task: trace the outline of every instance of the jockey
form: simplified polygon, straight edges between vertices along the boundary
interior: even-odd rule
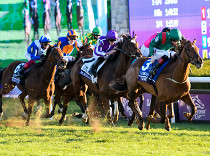
[[[155,34],[151,36],[151,37],[146,40],[141,48],[141,51],[144,57],[148,57],[149,55],[149,46],[153,38],[154,40],[155,38],[158,34],[159,33],[155,33]],[[170,32],[171,29],[167,27],[166,27],[161,31],[164,32]]]
[[[182,38],[182,34],[180,30],[178,29],[172,29],[169,33],[167,32],[162,32],[158,34],[155,38],[156,39],[152,39],[151,44],[150,42],[149,49],[150,53],[149,54],[151,57],[151,63],[154,63],[155,60],[158,60],[158,63],[155,67],[154,65],[151,71],[149,75],[153,77],[156,73],[157,69],[166,61],[172,56],[174,56],[175,52],[170,50],[174,48],[175,45],[179,43],[179,42]]]
[[[25,56],[28,61],[29,62],[26,62],[24,66],[21,68],[17,74],[17,76],[21,76],[27,68],[28,68],[33,64],[34,64],[36,60],[40,60],[43,59],[44,55],[44,54],[47,50],[50,44],[51,40],[49,36],[48,35],[44,35],[38,40],[33,41],[29,47],[28,47],[26,52],[25,55]]]
[[[97,67],[108,57],[106,56],[113,54],[115,52],[114,48],[116,47],[116,43],[115,42],[117,38],[118,40],[118,35],[116,31],[112,30],[110,30],[108,31],[106,36],[101,36],[98,40],[96,46],[94,50],[93,56],[95,59],[96,60],[89,71],[89,73],[95,76],[96,76],[97,73],[96,72]]]
[[[92,33],[88,33],[84,36],[82,37],[81,41],[83,44],[87,44],[94,45],[97,43],[98,38],[102,35],[102,31],[100,27],[95,27],[92,31]]]
[[[62,37],[58,38],[58,41],[57,46],[59,46],[64,53],[64,59],[68,62],[74,61],[77,57],[77,51],[81,50],[78,48],[81,47],[81,43],[78,41],[77,40],[78,36],[76,31],[74,29],[70,29],[67,34],[67,37]]]

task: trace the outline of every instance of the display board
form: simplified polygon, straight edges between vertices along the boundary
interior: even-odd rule
[[[196,44],[200,50],[200,54],[202,58],[210,58],[210,0],[129,0],[129,13],[130,29],[130,33],[133,33],[133,30],[137,35],[137,41],[143,46],[144,41],[157,32],[161,32],[164,27],[176,28],[180,29],[184,36],[188,39],[192,41],[196,38]]]

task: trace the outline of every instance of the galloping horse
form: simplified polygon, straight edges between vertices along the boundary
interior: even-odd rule
[[[158,94],[155,91],[152,85],[142,81],[138,81],[138,77],[140,69],[143,64],[148,58],[140,58],[131,65],[126,74],[126,79],[127,87],[129,91],[129,99],[130,97],[129,105],[132,109],[135,114],[136,114],[138,122],[139,122],[138,127],[141,131],[144,127],[144,123],[142,119],[142,114],[134,102],[136,98],[142,93],[147,92],[158,97],[160,110],[157,112],[161,115],[161,119],[157,119],[151,118],[148,120],[151,121],[165,123],[165,130],[171,130],[168,117],[166,115],[167,104],[174,102],[180,99],[186,103],[187,105],[191,107],[191,112],[184,115],[190,121],[191,121],[197,110],[196,106],[193,102],[189,92],[190,88],[190,82],[188,77],[189,73],[190,63],[194,65],[198,68],[201,68],[203,64],[203,60],[199,55],[199,50],[195,43],[191,43],[190,41],[183,39],[178,49],[177,59],[170,63],[165,67],[157,80],[155,84]]]
[[[44,32],[45,35],[49,35],[50,23],[51,19],[50,21],[50,15],[48,10],[46,8],[43,13],[43,18]]]
[[[77,21],[79,29],[80,35],[80,37],[84,35],[84,12],[81,0],[77,0]]]
[[[29,17],[29,13],[27,9],[24,9],[23,11],[24,15],[24,19],[23,23],[24,21],[23,25],[24,25],[25,38],[27,46],[28,47],[29,46],[30,38],[31,25]]]
[[[70,101],[74,99],[75,95],[73,89],[74,91],[73,85],[71,82],[69,85],[68,84],[64,90],[62,82],[65,81],[65,80],[68,75],[69,78],[71,70],[76,61],[81,57],[89,55],[90,56],[92,56],[93,52],[93,50],[89,44],[88,45],[84,45],[80,48],[81,50],[81,52],[79,52],[79,55],[76,60],[66,67],[69,69],[67,69],[63,72],[57,75],[61,78],[56,79],[55,82],[55,90],[54,105],[50,115],[51,118],[54,114],[55,109],[57,104],[59,105],[59,107],[63,109],[62,111],[62,115],[60,120],[59,121],[60,126],[63,122],[66,115],[68,105]],[[83,106],[78,102],[76,101],[78,106],[81,108],[83,114],[84,112],[85,114],[85,105]],[[63,107],[61,103],[61,98],[63,97]],[[65,74],[66,73],[68,74]]]
[[[71,77],[74,89],[75,95],[75,100],[84,103],[86,102],[86,96],[81,89],[85,84],[89,87],[91,91],[98,95],[103,106],[104,110],[104,115],[108,115],[108,121],[112,122],[109,110],[109,99],[111,99],[115,101],[117,101],[121,95],[115,94],[117,93],[113,91],[113,89],[109,87],[109,83],[112,81],[125,74],[132,61],[135,57],[139,55],[139,51],[135,43],[136,43],[135,39],[133,39],[128,35],[123,35],[123,39],[118,42],[117,44],[118,48],[116,52],[113,56],[113,58],[110,57],[104,65],[100,70],[98,74],[98,78],[97,83],[92,83],[92,81],[83,76],[79,74],[79,72],[83,64],[82,58],[77,61],[73,67],[71,73]]]
[[[71,0],[67,0],[66,12],[67,22],[67,26],[68,30],[72,29],[72,4]]]
[[[55,4],[54,13],[55,23],[57,34],[57,36],[58,38],[61,31],[61,27],[60,25],[61,23],[61,12],[59,6],[59,0],[56,0]]]
[[[23,107],[25,114],[26,112],[28,116],[27,118],[26,125],[29,125],[29,122],[31,114],[33,110],[33,105],[34,101],[36,101],[42,98],[44,99],[46,107],[46,117],[49,116],[49,106],[51,102],[51,96],[53,95],[55,87],[54,84],[54,77],[56,68],[56,64],[57,65],[62,68],[66,68],[66,62],[63,58],[63,51],[56,47],[52,48],[51,45],[47,51],[47,53],[45,61],[41,62],[40,64],[36,64],[33,68],[31,72],[29,72],[27,77],[25,78],[24,83],[23,85],[15,84],[17,83],[12,82],[13,73],[15,69],[19,64],[24,62],[18,61],[16,61],[12,63],[7,67],[3,73],[0,78],[0,81],[2,85],[2,87],[0,91],[0,112],[2,115],[2,96],[3,94],[7,94],[12,90],[13,90],[16,85],[22,93],[19,96],[20,101]],[[29,103],[28,110],[25,105],[24,99],[27,95],[29,96],[28,101]]]

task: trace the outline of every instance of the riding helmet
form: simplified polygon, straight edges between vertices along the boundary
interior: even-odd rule
[[[78,37],[77,33],[74,29],[70,29],[67,34],[67,36],[73,36]]]
[[[173,40],[177,41],[182,39],[182,34],[180,30],[178,29],[172,29],[169,33],[169,37],[172,41]]]
[[[42,43],[47,42],[51,42],[51,39],[49,35],[44,35],[40,37],[39,41]]]
[[[100,35],[101,37],[102,33],[102,29],[99,27],[95,27],[92,31],[92,33],[96,35]]]
[[[118,39],[118,33],[114,30],[109,30],[107,33],[106,37],[108,38],[106,39]]]

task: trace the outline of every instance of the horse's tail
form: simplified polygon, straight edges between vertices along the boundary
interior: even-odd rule
[[[121,80],[118,80],[113,84],[110,86],[115,90],[121,92],[126,91],[128,89],[127,86],[126,80],[124,76]]]
[[[4,69],[0,69],[0,83],[1,85],[2,76],[6,68],[2,68]]]

